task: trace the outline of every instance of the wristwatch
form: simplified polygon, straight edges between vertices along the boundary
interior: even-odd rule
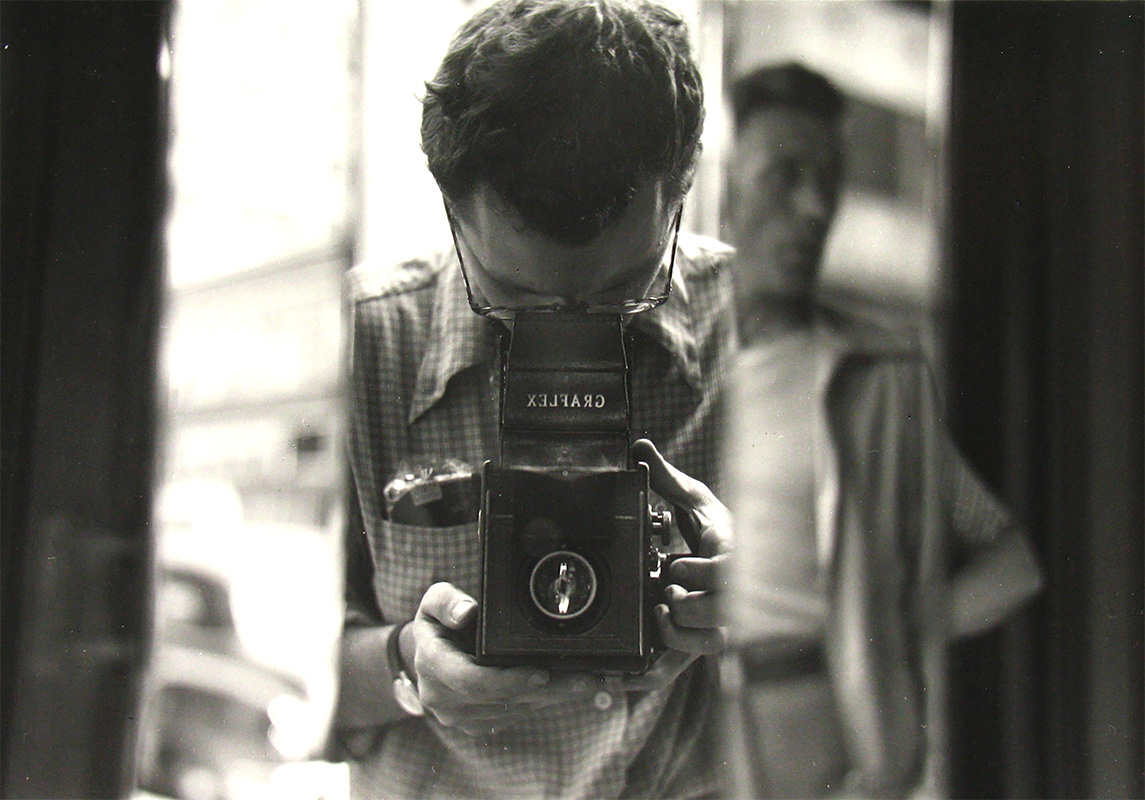
[[[390,633],[387,643],[387,654],[389,666],[393,682],[393,690],[394,696],[400,708],[411,716],[422,716],[426,713],[422,703],[415,683],[403,666],[400,651],[400,634],[409,621],[396,625]]]

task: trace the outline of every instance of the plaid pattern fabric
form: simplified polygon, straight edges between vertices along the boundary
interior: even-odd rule
[[[942,464],[942,483],[949,491],[950,526],[953,537],[953,552],[958,555],[982,546],[992,546],[1005,533],[1015,527],[1015,523],[1007,509],[980,480],[967,461],[951,440],[947,442],[946,458]]]
[[[455,457],[478,471],[485,460],[496,458],[501,341],[501,325],[471,312],[454,252],[379,272],[362,266],[349,275],[354,320],[351,377],[349,451],[372,568],[372,593],[378,608],[348,607],[347,625],[374,624],[411,618],[426,587],[442,579],[476,595],[480,563],[476,521],[442,528],[397,524],[385,519],[382,488],[411,459]],[[524,720],[502,733],[471,737],[428,718],[408,719],[380,730],[375,748],[352,763],[352,794],[358,797],[481,797],[514,798],[698,797],[713,794],[717,785],[715,739],[711,730],[715,683],[701,659],[666,690],[620,695],[603,711],[586,699]],[[717,242],[681,234],[672,296],[664,306],[636,317],[626,332],[632,380],[633,437],[649,437],[675,466],[719,491],[718,428],[723,380],[733,347],[730,277],[724,263],[730,250]]]

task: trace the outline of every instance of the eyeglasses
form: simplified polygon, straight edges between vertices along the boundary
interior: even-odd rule
[[[455,218],[446,202],[445,210],[465,285],[470,308],[477,314],[504,321],[511,320],[516,314],[524,312],[569,312],[593,314],[614,314],[626,316],[645,312],[660,306],[668,300],[671,292],[674,264],[682,216],[682,203],[676,213],[673,224],[673,232],[667,269],[663,270],[663,258],[658,266],[651,292],[642,298],[603,302],[583,301],[572,303],[551,303],[513,308],[479,303],[475,298],[461,251]]]

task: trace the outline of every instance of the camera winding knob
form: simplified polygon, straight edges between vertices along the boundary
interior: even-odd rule
[[[673,518],[671,510],[649,510],[649,521],[650,529],[653,535],[658,535],[662,546],[668,547],[671,542],[671,526]]]

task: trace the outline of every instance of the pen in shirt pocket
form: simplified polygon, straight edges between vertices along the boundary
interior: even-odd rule
[[[477,521],[480,495],[479,488],[480,480],[469,465],[457,459],[445,458],[423,458],[401,463],[397,472],[383,489],[387,520],[396,523],[429,527],[448,527]]]

